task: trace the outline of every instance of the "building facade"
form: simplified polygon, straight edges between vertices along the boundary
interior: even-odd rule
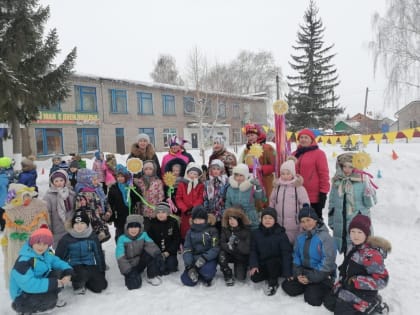
[[[397,119],[396,125],[395,123],[393,127],[394,132],[395,131],[403,130],[405,129],[416,128],[420,126],[420,100],[416,100],[418,101],[412,101],[397,112],[396,111],[395,116]]]
[[[39,157],[68,153],[90,154],[99,149],[105,152],[128,153],[138,134],[145,133],[149,135],[157,151],[165,151],[168,146],[168,140],[173,134],[183,137],[189,141],[186,148],[199,148],[202,142],[209,146],[214,135],[222,135],[228,144],[236,144],[243,143],[241,128],[249,121],[262,124],[267,124],[266,98],[235,95],[222,93],[191,90],[186,87],[83,75],[73,75],[70,81],[70,94],[62,103],[41,110],[38,119],[31,124],[29,130],[31,151]]]

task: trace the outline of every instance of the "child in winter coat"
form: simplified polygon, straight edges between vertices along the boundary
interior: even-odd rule
[[[172,272],[176,272],[178,268],[177,252],[179,248],[181,239],[179,227],[179,222],[174,217],[170,216],[170,205],[165,202],[159,202],[154,209],[155,213],[155,217],[151,219],[150,225],[147,231],[148,235],[152,238],[156,245],[160,248],[161,254],[164,260],[164,264],[162,274],[166,275]]]
[[[58,306],[64,306],[66,302],[58,300],[58,293],[65,285],[69,283],[73,272],[71,266],[56,256],[49,249],[53,242],[53,237],[51,231],[43,227],[33,232],[28,241],[23,245],[10,276],[10,286],[9,291],[12,301],[12,308],[19,314],[29,314],[48,311]]]
[[[382,298],[378,294],[378,290],[385,288],[388,282],[389,276],[388,272],[384,264],[384,260],[391,249],[391,243],[380,237],[370,235],[371,231],[371,222],[369,217],[364,215],[359,214],[354,217],[349,226],[349,233],[352,244],[342,264],[339,268],[340,273],[338,282],[334,287],[333,294],[324,300],[324,305],[335,314],[355,314],[380,314],[387,313],[388,307],[385,303],[382,303]]]
[[[183,257],[185,269],[181,276],[182,283],[187,286],[193,286],[197,285],[198,281],[202,280],[204,285],[210,286],[213,279],[216,273],[217,263],[217,259],[220,249],[217,229],[210,225],[215,222],[208,221],[212,216],[207,213],[203,206],[197,206],[193,208],[192,215],[192,223],[191,228],[188,232],[185,239]]]
[[[33,160],[29,158],[23,158],[21,162],[22,170],[22,171],[18,176],[18,180],[17,182],[24,185],[28,187],[34,187],[36,192],[37,190],[38,192],[38,188],[36,184],[37,176],[37,168]]]
[[[126,287],[130,290],[141,288],[142,282],[141,274],[147,267],[147,282],[154,286],[160,285],[162,281],[159,275],[163,261],[162,255],[160,250],[147,233],[142,231],[142,225],[143,219],[141,215],[134,214],[127,217],[125,228],[125,232],[118,239],[116,249],[116,257],[121,274],[124,275]]]
[[[336,250],[333,239],[330,235],[327,228],[317,215],[316,211],[309,206],[308,203],[299,212],[298,218],[304,231],[298,235],[295,244],[293,258],[293,276],[285,280],[282,284],[282,288],[288,295],[293,296],[304,294],[304,299],[309,305],[318,306],[322,304],[324,297],[332,287],[335,275],[336,266],[335,262],[336,256]]]
[[[3,231],[5,227],[5,222],[3,218],[4,208],[7,198],[9,184],[13,182],[14,177],[14,173],[12,163],[12,159],[8,157],[1,157],[0,160],[0,231]]]
[[[68,175],[69,181],[72,188],[74,190],[77,183],[77,174],[79,169],[79,165],[78,162],[74,160],[69,164]]]
[[[256,231],[252,231],[250,257],[249,263],[251,280],[255,282],[267,281],[267,285],[264,290],[265,295],[271,296],[275,294],[278,288],[278,278],[283,277],[287,278],[292,276],[292,248],[284,229],[277,222],[277,214],[275,209],[267,207],[261,212],[261,223]]]
[[[351,241],[349,237],[348,228],[352,219],[359,213],[370,217],[370,209],[376,202],[376,195],[375,190],[371,187],[368,177],[360,170],[353,168],[353,158],[356,153],[348,152],[337,156],[336,173],[333,177],[331,191],[329,197],[329,204],[328,225],[333,231],[333,235],[338,249],[340,253],[346,253]]]
[[[54,243],[53,247],[56,248],[58,242],[66,233],[65,223],[73,218],[74,210],[75,193],[67,185],[68,179],[66,170],[59,170],[52,173],[50,177],[50,186],[43,198],[46,203],[51,223],[50,227],[54,237]]]
[[[222,228],[220,238],[220,251],[218,260],[226,285],[230,286],[234,285],[234,279],[242,281],[246,280],[246,276],[249,260],[250,247],[251,237],[251,232],[249,228],[250,223],[249,220],[241,208],[229,208],[223,213]],[[233,263],[234,271],[229,267],[229,263]]]
[[[58,244],[55,254],[63,260],[68,262],[72,267],[74,271],[72,282],[73,289],[75,294],[85,294],[86,288],[98,294],[107,287],[107,282],[105,278],[105,260],[101,245],[96,235],[92,229],[88,215],[82,211],[77,211],[72,219],[72,227],[67,234],[62,237]]]
[[[108,187],[116,182],[116,170],[117,162],[114,154],[107,154],[106,156],[106,160],[104,165],[105,177],[105,185]]]
[[[86,192],[95,193],[97,198],[99,198],[98,208],[96,209],[98,216],[102,217],[106,211],[106,196],[102,187],[98,179],[98,174],[94,171],[90,169],[85,168],[83,169],[79,169],[77,173],[77,183],[75,187],[75,192],[77,193],[82,192]]]
[[[287,160],[280,166],[280,178],[275,180],[275,184],[269,202],[270,207],[276,209],[278,223],[286,229],[286,233],[291,244],[293,245],[297,236],[301,231],[298,218],[299,211],[303,206],[303,204],[308,204],[310,203],[308,195],[302,184],[302,177],[296,177],[295,164],[293,160]]]
[[[244,164],[239,164],[233,168],[233,175],[229,177],[229,183],[230,185],[227,189],[225,204],[225,208],[240,206],[244,211],[251,223],[251,229],[258,229],[259,221],[255,205],[255,200],[263,199],[264,195],[262,188],[256,179],[252,178],[249,172],[248,166]]]
[[[51,176],[51,174],[60,169],[60,163],[63,162],[60,156],[57,155],[52,157],[52,165],[49,172],[49,176]]]
[[[140,194],[140,192],[136,186],[131,187],[138,193],[136,194],[130,190],[130,180],[131,176],[129,172],[125,166],[118,164],[116,170],[117,182],[110,186],[108,192],[108,202],[110,207],[112,211],[112,215],[110,221],[114,221],[115,231],[115,242],[120,235],[124,234],[125,228],[126,219],[128,215],[134,213],[138,213],[138,203],[141,201],[137,194]]]
[[[107,188],[105,184],[105,171],[104,164],[105,164],[103,152],[97,151],[95,153],[95,159],[92,165],[92,170],[96,172],[98,176],[98,181],[99,183],[102,187],[106,195],[107,191]]]
[[[4,207],[5,211],[4,215],[5,223],[5,228],[1,243],[3,249],[4,261],[4,276],[6,287],[8,286],[8,282],[11,270],[19,254],[20,250],[32,232],[33,232],[41,226],[49,223],[49,216],[46,203],[40,199],[36,198],[37,194],[34,187],[30,188],[21,184],[13,183],[9,185],[8,200]]]
[[[204,184],[200,182],[199,178],[202,174],[202,170],[200,165],[191,161],[187,166],[184,178],[178,185],[175,199],[177,208],[181,213],[181,224],[180,228],[181,232],[181,239],[183,243],[187,233],[190,227],[190,222],[191,214],[193,207],[203,204],[203,200]]]
[[[137,179],[137,185],[142,194],[142,195],[148,204],[142,203],[140,213],[144,216],[145,220],[145,228],[146,230],[150,221],[154,216],[154,211],[153,206],[164,200],[164,196],[163,183],[161,179],[157,176],[156,171],[156,166],[153,160],[146,160],[143,164],[142,176]]]
[[[209,213],[214,215],[216,219],[216,227],[220,232],[221,228],[221,224],[224,208],[225,198],[226,192],[228,185],[228,178],[225,173],[225,167],[222,161],[217,159],[213,159],[209,167],[209,179],[205,182],[204,197],[204,206]]]

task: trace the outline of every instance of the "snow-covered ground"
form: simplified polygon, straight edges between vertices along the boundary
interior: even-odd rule
[[[107,263],[110,268],[107,272],[109,287],[101,295],[90,292],[83,296],[74,296],[71,287],[66,288],[64,293],[68,306],[54,311],[54,314],[127,314],[172,314],[203,314],[233,315],[238,314],[330,314],[324,307],[313,307],[304,303],[302,296],[292,298],[285,295],[280,288],[275,296],[268,297],[263,294],[262,284],[247,283],[237,283],[232,287],[225,287],[222,275],[219,271],[212,287],[199,286],[192,288],[183,286],[179,279],[182,269],[182,258],[180,271],[163,278],[163,285],[154,287],[145,282],[139,290],[129,291],[125,288],[123,278],[118,269],[114,255],[115,245],[112,239],[104,244]],[[392,144],[383,143],[379,145],[371,142],[364,150],[370,154],[372,162],[367,171],[375,176],[374,182],[378,185],[378,204],[372,209],[372,215],[375,233],[391,241],[393,249],[385,262],[390,274],[389,286],[381,292],[384,299],[390,306],[391,314],[415,315],[420,309],[420,273],[417,268],[420,263],[420,253],[419,249],[420,235],[420,195],[417,191],[420,186],[420,140],[415,138],[408,143],[401,139]],[[0,314],[13,314],[10,305],[10,297],[4,286],[3,271],[0,275]],[[37,161],[39,177],[40,194],[44,193],[48,186],[48,172],[52,161]],[[319,146],[327,153],[330,169],[330,175],[334,175],[335,165],[335,155],[342,152],[340,146],[321,145]],[[392,160],[392,149],[400,156],[397,160]],[[191,151],[197,161],[201,161],[198,152]],[[124,163],[126,156],[117,156],[118,161]],[[3,269],[3,256],[1,251],[0,256],[0,268]],[[87,160],[87,166],[91,167],[92,161]],[[376,178],[379,170],[382,177]],[[343,259],[339,256],[338,263]],[[159,153],[160,158],[165,153]]]

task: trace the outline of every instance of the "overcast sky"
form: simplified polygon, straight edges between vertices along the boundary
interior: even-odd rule
[[[149,1],[127,0],[74,0],[70,1],[54,0],[40,0],[41,5],[50,5],[51,14],[46,29],[57,28],[62,52],[58,62],[76,45],[78,50],[78,55],[75,69],[78,73],[91,74],[151,82],[150,74],[159,54],[170,54],[176,59],[178,70],[183,73],[188,55],[195,46],[206,55],[209,65],[216,62],[228,62],[235,58],[241,50],[260,51],[271,51],[282,70],[284,76],[294,74],[289,67],[290,55],[295,53],[292,47],[296,42],[299,25],[303,23],[304,12],[308,6],[310,0],[262,0],[258,1],[244,0],[157,0]],[[337,90],[341,98],[340,103],[350,115],[363,112],[366,86],[370,89],[367,110],[376,113],[384,112],[392,118],[396,108],[384,108],[384,90],[386,83],[381,73],[374,78],[372,56],[366,46],[373,36],[371,24],[372,16],[375,11],[384,13],[386,0],[318,0],[319,14],[325,26],[325,41],[327,45],[334,44],[333,52],[338,54],[333,60],[337,67],[341,83]],[[403,106],[410,101],[402,99]]]

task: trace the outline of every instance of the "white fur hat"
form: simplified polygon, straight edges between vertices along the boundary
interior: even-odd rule
[[[248,176],[250,175],[248,166],[245,164],[242,163],[235,166],[232,171],[232,174],[240,174],[244,176],[246,178],[250,177]]]
[[[286,170],[290,172],[293,176],[294,178],[296,175],[295,164],[293,160],[289,159],[282,163],[281,167],[280,168],[280,172],[284,170]]]
[[[210,167],[215,166],[216,166],[223,170],[225,166],[224,167],[224,163],[220,160],[218,159],[214,159],[210,164]]]
[[[146,142],[150,143],[150,138],[147,134],[143,133],[142,133],[138,135],[137,138],[137,142],[142,139],[148,141]]]

